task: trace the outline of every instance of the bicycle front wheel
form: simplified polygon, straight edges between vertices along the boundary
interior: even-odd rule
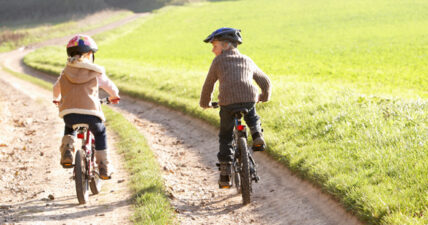
[[[75,179],[76,192],[79,204],[84,204],[88,201],[89,193],[89,184],[86,174],[86,159],[85,154],[82,150],[78,150],[76,153],[75,158],[75,165],[74,169]]]
[[[92,194],[96,195],[94,194],[99,194],[100,190],[101,190],[101,186],[102,184],[100,179],[98,175],[96,174],[94,174],[89,183],[90,189],[92,193]]]
[[[243,199],[243,204],[245,205],[251,203],[252,186],[250,170],[250,164],[248,154],[248,150],[246,138],[242,137],[238,139],[238,148],[240,152],[240,163],[241,169],[240,174],[241,188],[242,192],[241,192]]]

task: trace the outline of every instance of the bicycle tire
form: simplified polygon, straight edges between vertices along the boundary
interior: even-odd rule
[[[234,173],[234,180],[235,186],[237,190],[237,193],[240,194],[241,194],[242,191],[241,188],[240,174],[235,172]]]
[[[92,193],[92,194],[96,195],[97,193],[98,195],[101,189],[101,181],[98,175],[97,174],[93,174],[95,175],[90,179],[89,184],[90,189]]]
[[[240,153],[240,160],[241,168],[240,175],[242,196],[243,200],[243,204],[246,205],[250,203],[251,201],[252,187],[252,183],[250,171],[250,165],[249,161],[247,143],[246,138],[242,137],[241,136],[238,140],[238,146]]]
[[[95,146],[96,145],[92,144],[92,148],[91,163],[91,170],[90,172],[92,176],[89,182],[89,186],[92,193],[93,194],[95,195],[100,193],[102,184],[99,174],[96,171],[95,173],[96,168],[92,165],[95,165],[92,163],[95,159],[94,155],[95,153]]]
[[[84,204],[88,201],[89,193],[88,188],[89,190],[89,184],[88,180],[86,176],[86,159],[85,154],[82,150],[78,150],[76,153],[75,160],[74,175],[75,173],[75,181],[76,191],[77,197],[79,204]]]

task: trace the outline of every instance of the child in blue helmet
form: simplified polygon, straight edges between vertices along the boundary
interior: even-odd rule
[[[204,42],[210,42],[213,46],[212,52],[216,55],[212,63],[203,86],[200,99],[200,105],[203,109],[211,107],[211,100],[214,84],[219,80],[219,95],[218,95],[220,110],[219,152],[217,156],[220,163],[220,175],[219,184],[220,188],[229,188],[232,184],[231,178],[233,155],[232,143],[233,137],[233,116],[231,112],[235,109],[242,108],[248,108],[248,113],[244,118],[251,131],[254,146],[262,150],[265,148],[265,142],[263,137],[260,119],[256,112],[255,104],[260,101],[265,102],[269,100],[271,93],[271,83],[267,76],[249,57],[242,54],[238,51],[237,46],[242,43],[242,39],[240,30],[232,28],[220,28],[207,37]],[[253,85],[253,79],[261,89],[260,95],[257,87]]]

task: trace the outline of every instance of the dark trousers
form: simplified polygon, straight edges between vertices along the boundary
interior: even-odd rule
[[[260,117],[256,114],[255,103],[235,103],[237,104],[232,104],[220,107],[220,121],[219,144],[220,144],[219,148],[219,152],[217,155],[219,162],[228,162],[233,161],[234,154],[232,146],[233,135],[234,121],[234,115],[232,115],[232,111],[241,108],[246,108],[250,111],[244,117],[245,122],[250,129],[260,126]]]
[[[94,135],[95,141],[95,149],[98,150],[106,150],[107,148],[107,142],[106,129],[102,121],[99,117],[91,115],[79,114],[68,114],[63,117],[65,124],[64,135],[71,135],[75,136],[76,134],[72,127],[75,124],[84,123],[82,124],[87,124],[89,125],[89,129],[92,133]]]

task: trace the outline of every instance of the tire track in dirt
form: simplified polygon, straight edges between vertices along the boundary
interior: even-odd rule
[[[176,210],[179,221],[183,224],[361,224],[356,218],[345,211],[341,205],[309,183],[294,176],[284,167],[263,153],[256,153],[255,158],[259,166],[260,183],[254,185],[254,203],[242,207],[242,200],[234,189],[226,190],[219,190],[217,183],[218,172],[215,165],[218,146],[216,129],[197,119],[191,118],[183,114],[164,107],[127,97],[123,97],[120,105],[114,108],[123,114],[138,127],[148,140],[150,146],[155,153],[162,168],[166,186],[170,195],[171,202]],[[16,58],[8,60],[7,65],[17,71],[22,72],[26,71],[32,74],[32,70],[24,66],[21,60],[26,51],[22,51]],[[43,76],[47,81],[51,78],[38,71],[36,76]]]

